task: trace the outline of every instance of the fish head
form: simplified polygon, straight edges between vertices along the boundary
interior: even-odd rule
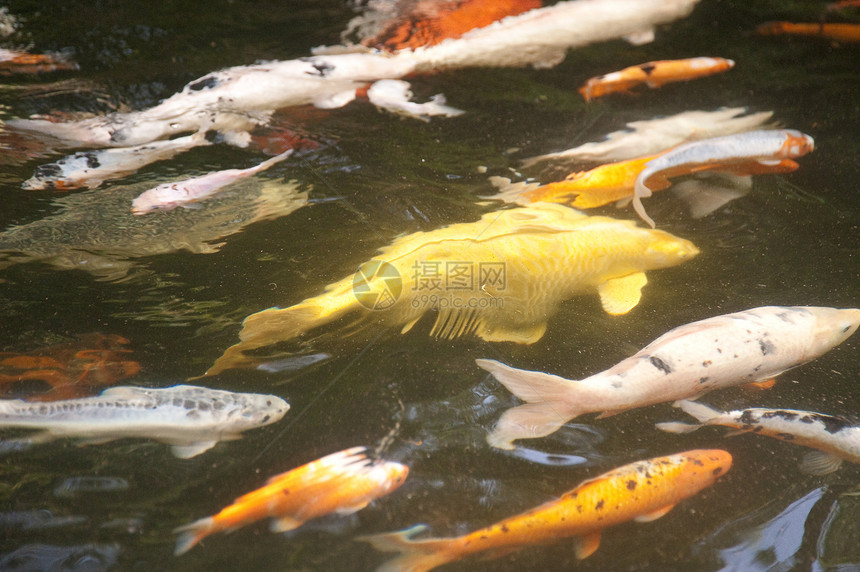
[[[409,470],[408,466],[396,462],[388,461],[386,462],[379,462],[375,464],[371,470],[373,477],[378,484],[379,490],[386,494],[400,487],[408,476]]]
[[[852,335],[860,325],[860,309],[842,309],[822,307],[810,307],[805,309],[812,313],[815,319],[814,332],[814,348],[819,348],[822,353],[840,344]]]
[[[732,463],[732,456],[726,451],[718,449],[705,450],[705,449],[686,451],[680,454],[686,465],[685,471],[692,481],[698,482],[701,487],[709,486],[720,477],[730,470]]]
[[[153,211],[164,210],[170,210],[180,205],[175,187],[175,184],[164,184],[158,186],[143,193],[137,197],[132,202],[132,212],[136,215],[143,215]]]
[[[645,258],[648,269],[666,268],[680,264],[698,255],[700,251],[692,242],[660,230],[648,230],[645,247]]]
[[[781,149],[781,155],[790,158],[794,158],[802,156],[814,150],[814,141],[812,137],[797,130],[785,130],[786,137]]]
[[[227,413],[227,422],[238,427],[254,428],[274,423],[280,420],[290,408],[289,404],[284,400],[274,395],[252,394],[246,394],[242,400],[237,400],[234,407]]]

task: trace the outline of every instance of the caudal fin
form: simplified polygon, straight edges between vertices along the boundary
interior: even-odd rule
[[[357,540],[368,542],[379,551],[402,553],[397,557],[377,568],[377,572],[425,572],[449,562],[456,560],[457,556],[445,550],[450,546],[450,539],[435,539],[411,540],[412,536],[426,530],[426,525],[416,525],[407,529],[397,532],[358,537]]]
[[[674,433],[688,433],[696,430],[709,421],[720,416],[721,412],[703,404],[689,400],[679,400],[674,405],[697,419],[701,424],[691,424],[679,422],[663,422],[655,424],[657,428],[663,431]]]
[[[527,403],[509,410],[504,413],[487,439],[489,445],[503,449],[514,449],[512,442],[517,439],[542,437],[551,434],[568,421],[585,412],[600,410],[600,407],[590,408],[591,404],[585,387],[561,377],[540,372],[521,370],[513,368],[494,360],[477,359],[478,366],[490,373],[511,392]]]
[[[185,553],[207,536],[215,532],[214,527],[214,519],[211,517],[207,517],[184,526],[175,529],[174,531],[179,533],[174,553],[177,556]]]
[[[271,360],[271,356],[251,356],[247,352],[295,338],[317,327],[322,326],[338,318],[347,312],[358,307],[357,300],[351,289],[352,280],[350,277],[348,286],[342,281],[329,286],[326,293],[316,297],[308,299],[288,308],[270,308],[251,315],[244,320],[242,329],[239,334],[240,342],[228,348],[202,377],[214,375],[231,368],[253,367]]]

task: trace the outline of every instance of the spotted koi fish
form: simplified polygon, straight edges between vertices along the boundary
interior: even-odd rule
[[[135,215],[142,215],[158,210],[170,210],[179,206],[186,206],[191,203],[203,200],[215,194],[228,185],[261,172],[286,159],[292,154],[294,150],[290,149],[284,152],[248,169],[230,169],[213,172],[179,182],[162,184],[143,193],[132,201],[132,210]]]
[[[795,130],[761,130],[703,140],[681,145],[648,162],[637,178],[634,186],[633,205],[637,214],[654,229],[654,221],[646,214],[641,199],[652,196],[652,190],[649,184],[652,178],[662,180],[675,176],[716,169],[725,172],[734,163],[742,174],[754,174],[756,165],[760,165],[770,172],[777,168],[786,171],[796,169],[797,165],[792,159],[805,155],[815,149],[812,137]]]
[[[85,444],[99,444],[122,438],[147,438],[170,444],[174,455],[181,458],[193,457],[215,446],[219,441],[239,439],[244,431],[273,423],[281,419],[290,407],[282,398],[271,395],[232,392],[184,385],[158,389],[139,387],[113,387],[102,392],[99,396],[42,403],[29,403],[22,400],[0,400],[0,427],[39,429],[40,433],[12,442],[24,447],[61,438],[79,438]]]
[[[674,433],[687,433],[706,425],[719,425],[733,428],[740,431],[761,434],[815,449],[805,454],[800,470],[809,474],[822,475],[836,471],[844,461],[860,464],[860,420],[801,410],[753,408],[728,412],[723,412],[693,401],[682,400],[675,405],[697,419],[701,424],[689,424],[677,422],[667,422],[655,424],[659,429]]]
[[[159,141],[137,146],[78,152],[54,163],[38,166],[33,177],[21,184],[24,190],[41,190],[50,189],[63,191],[81,188],[96,188],[106,181],[123,177],[155,162],[168,159],[195,147],[210,144],[203,131],[196,134],[169,140]]]
[[[545,373],[515,369],[494,360],[478,359],[477,363],[526,403],[505,412],[487,439],[492,446],[512,450],[512,440],[547,436],[565,423],[585,413],[602,411],[600,418],[647,405],[697,397],[709,391],[744,384],[767,382],[787,370],[819,357],[851,336],[860,325],[860,309],[841,309],[818,307],[785,307],[769,306],[714,317],[684,325],[669,331],[635,354],[605,371],[579,381],[570,380]]]
[[[574,537],[576,558],[584,559],[598,550],[603,529],[628,521],[648,522],[664,516],[677,504],[710,486],[731,468],[732,459],[728,451],[717,450],[696,450],[631,463],[586,481],[555,500],[473,532],[457,537],[444,538],[410,539],[427,528],[422,524],[403,531],[359,538],[381,551],[403,553],[379,568],[378,572],[423,572],[472,555],[492,550],[490,557],[529,546],[544,544],[561,539]]]
[[[586,101],[612,93],[627,92],[630,88],[644,83],[652,89],[657,88],[669,83],[685,81],[708,76],[727,71],[733,68],[735,64],[733,60],[716,57],[698,57],[685,59],[653,61],[629,67],[622,70],[591,78],[578,90]]]
[[[368,460],[365,447],[355,447],[332,454],[269,479],[265,486],[242,496],[217,514],[176,529],[179,534],[175,552],[176,556],[185,553],[207,536],[219,532],[231,532],[239,528],[265,518],[272,518],[270,529],[274,532],[285,532],[302,526],[306,521],[332,513],[349,514],[362,509],[375,499],[388,494],[400,487],[408,476],[408,466],[394,462]]]
[[[764,23],[756,28],[755,33],[759,35],[791,35],[815,37],[844,42],[860,42],[860,24],[842,23],[796,23],[779,21]]]

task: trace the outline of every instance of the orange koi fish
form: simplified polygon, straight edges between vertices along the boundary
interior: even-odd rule
[[[716,57],[697,57],[677,60],[665,60],[653,61],[633,66],[614,72],[589,79],[579,90],[586,101],[612,93],[621,92],[626,92],[631,88],[643,83],[654,89],[669,83],[691,80],[724,72],[733,68],[735,64],[733,60]]]
[[[635,159],[602,165],[588,171],[582,171],[570,174],[566,179],[526,191],[522,196],[530,202],[549,202],[567,204],[576,208],[594,208],[619,200],[632,197],[635,181],[648,162],[657,156],[653,155]],[[662,190],[656,186],[652,190]]]
[[[795,130],[761,130],[702,140],[682,145],[649,161],[636,179],[633,197],[634,211],[654,229],[655,224],[645,211],[640,199],[652,196],[652,190],[666,187],[664,179],[709,170],[716,170],[738,174],[750,174],[794,171],[799,166],[792,159],[805,155],[815,149],[812,137]],[[659,181],[653,189],[651,179]]]
[[[793,35],[819,37],[837,41],[850,42],[860,42],[860,24],[838,23],[796,23],[780,21],[763,23],[755,29],[755,33],[761,35]]]
[[[697,450],[631,463],[584,482],[555,500],[473,532],[457,537],[414,540],[409,538],[427,527],[420,525],[398,532],[360,538],[382,551],[395,551],[403,554],[379,568],[379,572],[423,572],[476,553],[491,551],[490,557],[536,544],[543,544],[564,538],[575,537],[576,558],[583,559],[597,551],[604,528],[632,520],[648,522],[666,514],[679,502],[693,496],[713,483],[731,468],[732,457],[727,451],[716,450]]]
[[[432,0],[420,0],[416,2],[400,2],[393,20],[376,36],[362,40],[362,45],[394,51],[435,45],[446,39],[459,37],[472,29],[485,27],[502,18],[522,13],[542,6],[541,0],[450,0],[446,1]],[[406,10],[402,9],[401,5],[406,6]]]
[[[273,518],[269,529],[273,532],[285,532],[299,527],[309,520],[333,513],[349,514],[365,508],[370,502],[399,488],[407,477],[408,467],[396,462],[368,460],[365,447],[354,447],[324,457],[269,479],[265,486],[242,496],[214,516],[204,518],[175,530],[180,533],[175,550],[176,556],[185,553],[207,536],[217,532],[231,532],[239,528],[265,518]]]
[[[26,396],[29,401],[49,401],[85,397],[93,394],[94,387],[110,385],[137,374],[141,368],[139,362],[128,359],[129,349],[122,348],[130,341],[120,336],[93,333],[79,336],[78,341],[50,346],[25,354],[10,352],[0,352],[0,387],[7,393],[19,386],[41,382],[51,388],[47,391]]]
[[[78,65],[65,59],[64,57],[59,55],[37,54],[32,54],[25,52],[15,51],[4,49],[0,49],[0,75],[6,76],[16,74],[34,74],[61,71],[78,70]]]
[[[860,0],[842,0],[830,3],[825,7],[825,11],[835,11],[840,10],[846,8],[856,7],[860,7]]]

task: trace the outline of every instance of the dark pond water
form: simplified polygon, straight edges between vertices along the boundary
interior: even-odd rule
[[[817,39],[754,37],[754,26],[768,20],[816,21],[824,2],[703,0],[690,17],[660,30],[654,43],[639,46],[613,41],[573,51],[554,69],[472,69],[413,79],[419,98],[442,92],[465,115],[423,123],[383,114],[361,99],[333,112],[304,109],[282,115],[280,123],[319,143],[195,211],[181,211],[150,228],[126,227],[128,200],[158,183],[218,169],[250,166],[262,158],[259,148],[202,147],[115,182],[66,196],[20,189],[37,166],[60,158],[64,153],[13,145],[3,151],[0,177],[2,241],[16,225],[15,248],[31,255],[0,270],[0,350],[24,354],[92,332],[122,336],[141,371],[123,382],[162,388],[203,373],[236,340],[242,318],[267,307],[292,305],[346,276],[399,235],[476,219],[493,206],[477,199],[492,190],[479,166],[501,175],[523,158],[599,139],[628,122],[687,110],[737,106],[773,111],[776,121],[815,136],[816,149],[793,174],[756,178],[752,193],[703,219],[691,220],[666,192],[650,198],[649,211],[665,230],[693,241],[703,253],[677,268],[651,272],[641,303],[626,316],[609,317],[592,294],[566,301],[539,342],[529,346],[476,340],[436,341],[428,335],[433,319],[426,319],[406,334],[379,328],[303,341],[300,353],[330,358],[274,373],[236,369],[203,381],[214,388],[278,394],[293,405],[284,420],[189,460],[176,459],[163,444],[129,440],[82,448],[60,441],[0,459],[0,556],[9,570],[371,570],[386,558],[353,537],[426,523],[437,536],[467,532],[556,497],[591,476],[639,459],[695,448],[727,448],[735,458],[733,470],[714,486],[650,524],[628,523],[606,531],[599,551],[578,564],[568,541],[508,554],[496,560],[453,564],[451,570],[854,570],[860,568],[860,471],[850,465],[827,477],[810,477],[797,470],[802,449],[751,434],[727,439],[717,428],[680,436],[655,431],[652,423],[682,417],[667,404],[599,420],[585,415],[547,439],[527,443],[514,452],[492,450],[483,438],[514,398],[473,363],[485,356],[575,379],[608,368],[672,327],[709,316],[768,304],[857,307],[860,279],[860,138],[860,46]],[[335,43],[354,12],[341,1],[143,3],[122,1],[44,3],[5,1],[22,24],[7,46],[32,45],[34,51],[68,51],[80,65],[79,72],[3,80],[0,89],[2,118],[52,112],[99,112],[150,107],[208,71],[262,60],[300,58],[314,46]],[[323,519],[287,535],[270,533],[263,522],[210,540],[176,559],[173,528],[213,513],[273,475],[354,444],[375,447],[390,437],[384,456],[410,465],[410,477],[402,488],[353,516]],[[726,390],[707,397],[717,407],[772,406],[850,415],[860,410],[857,337],[812,363],[787,373],[771,391]],[[726,75],[585,103],[575,90],[589,77],[640,62],[699,55],[731,57],[738,65]],[[57,494],[70,477],[105,477],[106,491]],[[268,190],[280,197],[263,216],[252,207]],[[635,215],[609,207],[600,213],[628,219]],[[859,11],[829,17],[860,20]]]

